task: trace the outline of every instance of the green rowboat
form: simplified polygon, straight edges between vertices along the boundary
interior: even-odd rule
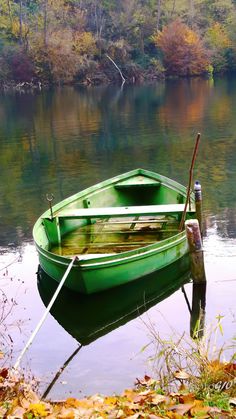
[[[142,169],[136,169],[94,185],[60,202],[44,213],[36,222],[33,231],[33,235],[42,269],[59,283],[73,257],[77,257],[68,275],[65,285],[71,289],[82,293],[89,294],[105,290],[120,285],[128,283],[138,278],[161,269],[179,259],[189,251],[185,232],[179,232],[179,226],[186,200],[187,189],[171,179],[150,171]],[[186,218],[195,218],[193,198],[191,195],[191,209],[187,209]]]

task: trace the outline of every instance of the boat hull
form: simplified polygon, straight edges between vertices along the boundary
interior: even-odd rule
[[[171,264],[179,259],[188,252],[188,247],[185,233],[183,232],[171,238],[158,243],[154,246],[147,246],[130,255],[126,254],[120,254],[108,257],[102,257],[98,259],[82,260],[77,260],[71,270],[66,281],[66,286],[75,291],[89,294],[105,290],[110,288],[128,283],[140,277],[159,270]],[[59,282],[63,276],[71,259],[58,256],[38,248],[39,258],[41,267],[46,273]]]

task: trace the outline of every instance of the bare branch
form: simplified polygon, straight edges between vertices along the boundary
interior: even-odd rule
[[[123,75],[119,67],[118,66],[111,57],[107,54],[106,55],[106,56],[113,64],[117,69],[119,71],[122,81],[122,87],[123,85],[124,84],[126,80]]]

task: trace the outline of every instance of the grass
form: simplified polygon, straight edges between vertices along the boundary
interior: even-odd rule
[[[210,405],[216,405],[220,408],[229,409],[229,401],[231,397],[235,397],[236,391],[236,365],[235,338],[227,345],[217,345],[219,335],[223,337],[223,316],[216,317],[216,324],[208,328],[198,329],[202,322],[198,323],[193,333],[193,339],[184,333],[179,337],[175,334],[173,338],[163,339],[150,321],[144,321],[150,337],[150,344],[154,349],[154,354],[148,359],[151,363],[154,374],[159,379],[161,390],[165,392],[177,392],[181,389],[195,394],[195,396]]]

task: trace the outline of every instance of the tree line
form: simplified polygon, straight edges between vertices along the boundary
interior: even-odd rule
[[[234,71],[236,67],[236,0],[1,0],[0,7],[0,84],[15,83],[41,83],[45,84],[58,83],[75,83],[96,84],[118,80],[121,74],[127,80],[133,82],[145,79],[149,80],[177,76],[191,76]]]

